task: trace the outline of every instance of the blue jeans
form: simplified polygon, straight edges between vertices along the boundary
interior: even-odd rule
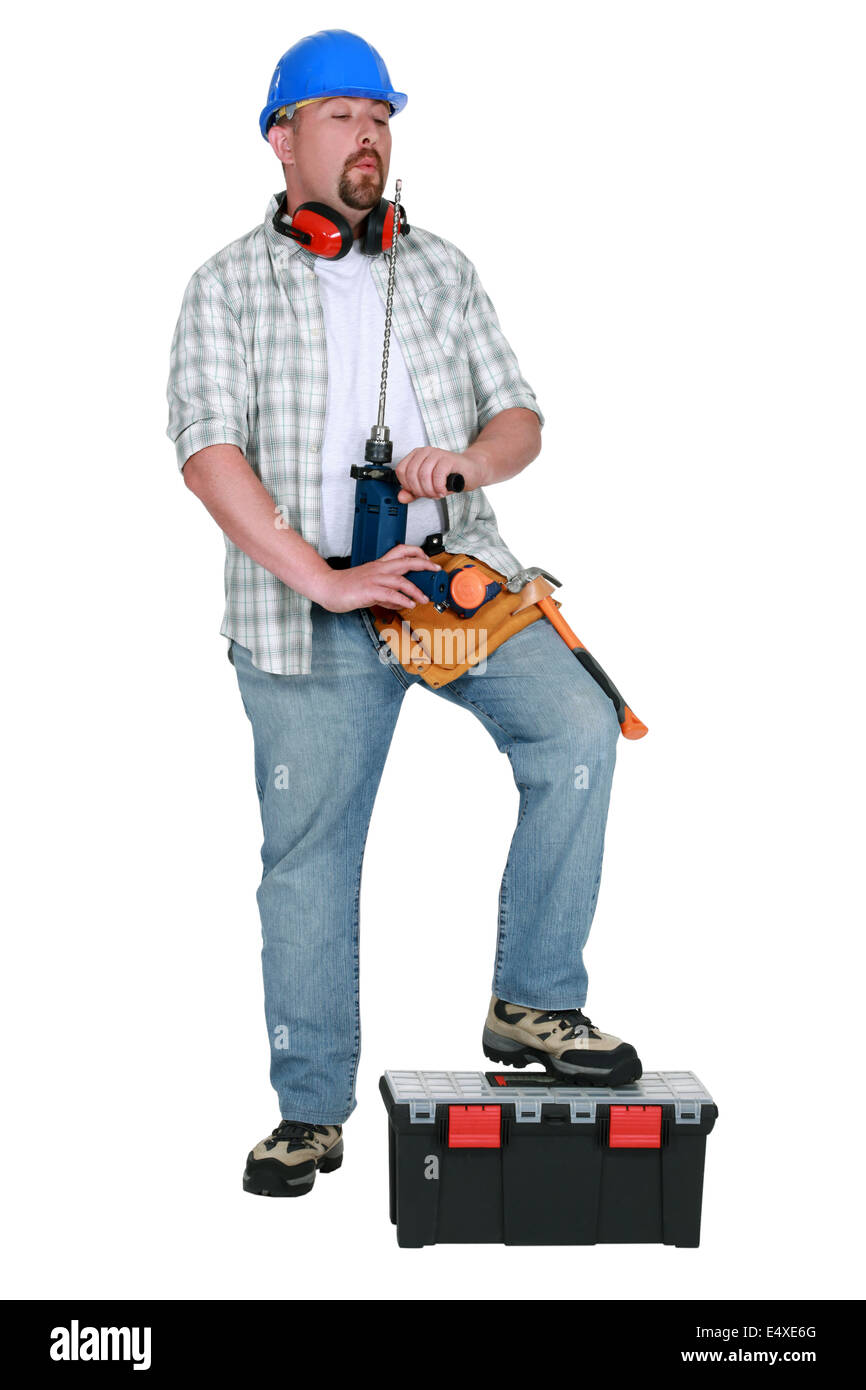
[[[599,891],[606,820],[619,731],[614,707],[543,617],[509,638],[478,667],[436,691],[397,663],[380,659],[378,634],[366,609],[334,614],[313,603],[312,672],[307,676],[269,674],[253,666],[248,650],[232,642],[230,652],[254,738],[256,783],[263,823],[262,877],[257,896],[262,926],[265,1009],[271,1049],[271,1081],[278,1094],[282,1118],[341,1125],[356,1108],[355,1083],[360,1051],[359,975],[359,904],[362,862],[373,805],[404,695],[413,684],[472,713],[509,758],[520,795],[518,817],[500,888],[492,992],[507,1001],[540,1009],[575,1008],[586,1002],[587,976],[582,957]]]

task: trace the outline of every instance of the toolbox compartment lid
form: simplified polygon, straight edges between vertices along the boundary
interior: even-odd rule
[[[408,1118],[414,1125],[435,1122],[438,1106],[513,1106],[516,1121],[540,1118],[546,1106],[567,1106],[572,1123],[594,1122],[600,1110],[607,1115],[611,1106],[663,1106],[676,1124],[695,1125],[708,1118],[703,1109],[710,1106],[713,1119],[717,1113],[712,1097],[694,1073],[687,1071],[650,1072],[628,1085],[615,1087],[569,1085],[544,1073],[515,1074],[506,1072],[386,1070],[379,1087],[389,1112],[396,1106],[408,1106]]]

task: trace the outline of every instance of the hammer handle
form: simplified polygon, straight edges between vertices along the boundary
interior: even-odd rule
[[[641,738],[648,732],[647,728],[633,713],[599,664],[573,632],[550,597],[546,596],[538,601],[537,605],[545,615],[572,651],[585,670],[590,674],[614,705],[623,736],[629,739]]]

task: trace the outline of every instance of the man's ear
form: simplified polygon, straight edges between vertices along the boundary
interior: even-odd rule
[[[275,154],[283,165],[294,165],[294,159],[292,146],[291,131],[280,125],[274,123],[267,132],[267,138]]]

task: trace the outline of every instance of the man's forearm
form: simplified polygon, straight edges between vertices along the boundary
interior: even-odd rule
[[[527,408],[511,408],[497,414],[479,433],[475,441],[462,453],[471,458],[480,466],[481,479],[477,486],[486,486],[509,479],[519,473],[538,456],[541,448],[541,429],[537,413]]]
[[[318,602],[325,582],[332,573],[324,558],[294,530],[281,523],[276,504],[237,447],[229,444],[220,444],[207,447],[190,456],[183,468],[183,479],[231,541],[290,588]]]

